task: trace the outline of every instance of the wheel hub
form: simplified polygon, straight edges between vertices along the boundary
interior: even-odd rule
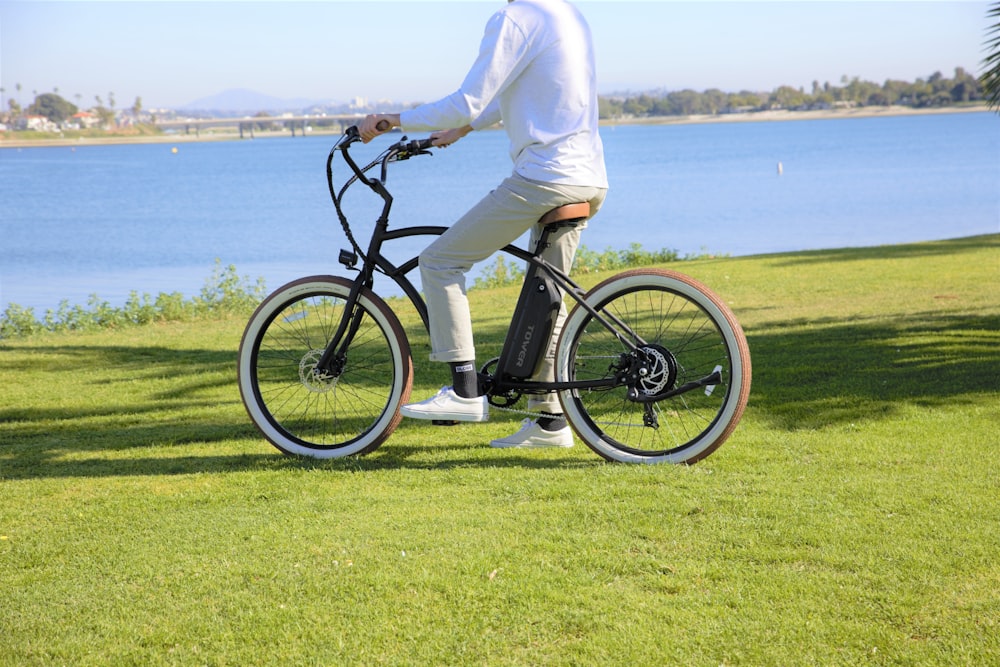
[[[311,392],[320,393],[325,393],[333,390],[337,384],[337,377],[318,370],[316,367],[324,353],[324,350],[311,350],[304,355],[299,364],[299,375],[301,383]]]
[[[646,400],[653,399],[673,388],[677,375],[677,362],[673,355],[665,348],[659,345],[648,345],[638,349],[637,354],[638,369],[635,387],[637,394]]]

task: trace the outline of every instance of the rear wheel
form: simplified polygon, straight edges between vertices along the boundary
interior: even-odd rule
[[[252,421],[268,441],[284,453],[324,458],[363,454],[374,450],[394,431],[401,419],[398,408],[409,399],[412,382],[412,362],[406,334],[388,306],[368,289],[359,296],[360,326],[339,369],[330,375],[314,372],[318,361],[342,321],[352,282],[334,276],[315,276],[291,282],[276,291],[259,306],[246,327],[239,350],[238,379],[242,400]]]
[[[611,389],[569,390],[559,393],[568,420],[582,440],[604,458],[621,462],[670,463],[692,463],[711,454],[733,432],[747,403],[751,381],[750,352],[743,332],[731,310],[704,285],[678,272],[643,268],[619,274],[599,284],[586,295],[585,301],[597,310],[619,320],[643,341],[638,352],[633,352],[579,304],[564,324],[557,351],[557,378],[578,381],[612,376],[633,377],[623,385]]]

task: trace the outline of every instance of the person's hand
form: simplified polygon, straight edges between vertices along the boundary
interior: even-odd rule
[[[386,132],[400,125],[400,121],[399,114],[369,114],[358,127],[360,137],[364,143],[367,143],[377,136]]]
[[[454,143],[468,134],[473,129],[470,124],[463,127],[440,131],[432,133],[430,137],[433,146],[444,148]]]

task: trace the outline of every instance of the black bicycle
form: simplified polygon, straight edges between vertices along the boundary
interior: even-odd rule
[[[511,410],[526,393],[557,391],[567,419],[578,437],[603,458],[620,462],[691,463],[708,456],[732,434],[746,406],[751,384],[751,360],[745,336],[732,311],[711,290],[688,276],[669,270],[646,268],[623,271],[586,290],[539,256],[555,226],[578,224],[589,215],[589,204],[580,202],[555,209],[538,221],[543,225],[535,248],[529,251],[510,244],[501,251],[526,263],[524,284],[500,356],[484,364],[478,373],[491,405]],[[381,445],[401,422],[400,406],[408,402],[414,375],[408,339],[396,315],[372,287],[377,273],[394,280],[427,325],[427,307],[408,276],[417,266],[416,256],[397,266],[382,254],[383,245],[401,238],[440,235],[447,228],[434,226],[388,227],[393,199],[386,185],[389,165],[430,153],[431,139],[410,141],[403,137],[362,168],[351,158],[350,147],[361,139],[355,127],[349,128],[329,153],[326,168],[330,194],[351,249],[340,251],[339,262],[355,274],[353,278],[325,275],[305,277],[282,286],[263,301],[248,322],[239,348],[238,379],[241,396],[252,421],[268,441],[284,453],[322,458],[367,454]],[[365,250],[356,241],[342,206],[344,194],[359,181],[382,199],[382,209]],[[555,382],[533,382],[563,296],[574,302],[557,343]],[[334,187],[333,162],[338,154],[352,171],[340,190]]]

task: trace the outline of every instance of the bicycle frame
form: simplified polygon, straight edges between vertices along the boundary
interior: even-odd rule
[[[316,373],[337,376],[346,359],[347,352],[360,323],[361,311],[356,307],[362,290],[372,288],[376,271],[382,273],[399,286],[418,312],[425,328],[429,329],[427,308],[423,298],[407,276],[419,264],[416,256],[397,266],[380,253],[384,242],[415,236],[436,236],[446,231],[446,226],[415,226],[389,230],[389,214],[394,200],[385,186],[388,163],[428,152],[429,140],[406,143],[406,136],[363,169],[349,156],[348,147],[358,139],[349,130],[330,154],[327,164],[328,185],[343,227],[356,251],[361,251],[349,230],[349,226],[340,206],[340,198],[355,180],[361,181],[383,199],[383,208],[377,220],[366,252],[361,253],[363,259],[346,302],[342,319],[316,366]],[[550,231],[547,227],[541,234],[534,253],[510,243],[499,250],[535,266],[555,282],[563,294],[568,294],[598,322],[616,337],[629,352],[636,353],[645,341],[613,315],[599,311],[585,301],[583,288],[564,273],[539,256]],[[634,364],[630,364],[612,377],[598,380],[547,382],[490,376],[485,379],[489,392],[500,393],[510,391],[554,391],[618,387],[636,379]],[[332,159],[338,149],[354,173],[337,196],[332,184]],[[350,270],[354,269],[358,259],[356,252],[341,249],[340,262]],[[364,172],[380,164],[382,179],[367,178]]]

